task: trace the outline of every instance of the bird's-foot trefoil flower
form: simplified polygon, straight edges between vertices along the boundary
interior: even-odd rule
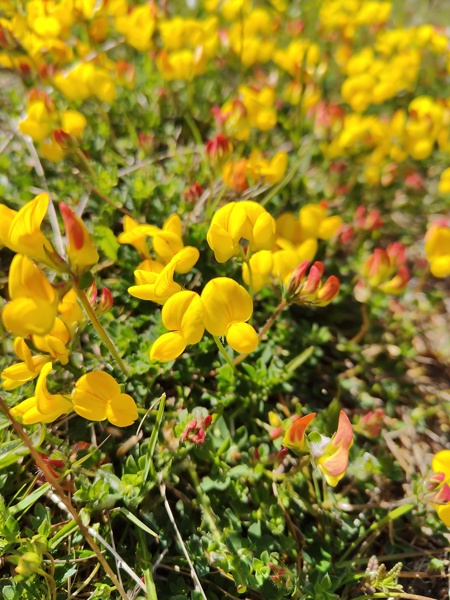
[[[228,343],[235,351],[247,354],[255,350],[258,344],[258,336],[254,328],[248,323],[253,311],[253,303],[249,294],[243,287],[233,280],[225,277],[218,277],[208,282],[201,293],[204,314],[203,316],[205,329],[214,336],[225,336]]]
[[[17,253],[12,261],[9,273],[8,289],[11,300],[2,310],[2,321],[7,330],[20,337],[26,337],[32,334],[45,335],[51,331],[55,321],[59,299],[57,293],[44,274],[35,263],[26,256]]]
[[[161,314],[163,323],[170,331],[157,339],[152,346],[150,352],[150,359],[164,362],[172,360],[176,358],[182,354],[188,344],[195,344],[199,342],[203,336],[204,331],[203,316],[203,305],[200,296],[194,292],[185,290],[177,293],[170,297],[164,305]]]
[[[213,217],[207,236],[208,244],[214,252],[216,260],[220,263],[225,262],[234,256],[239,256],[241,249],[240,243],[241,239],[247,240],[250,251],[255,252],[261,250],[272,250],[275,242],[276,223],[272,216],[258,203],[251,201],[230,202],[218,210]]]
[[[119,385],[111,375],[102,371],[94,371],[84,375],[78,380],[72,393],[73,408],[76,413],[85,418],[92,421],[101,421],[108,419],[111,423],[120,427],[125,427],[130,425],[138,418],[137,407],[132,397],[127,394],[122,393]]]
[[[45,423],[51,423],[61,416],[68,413],[72,410],[72,403],[64,396],[60,394],[50,394],[47,388],[47,377],[52,369],[52,364],[48,362],[42,368],[36,384],[35,396],[26,399],[10,410],[14,417],[20,417],[24,424]]]

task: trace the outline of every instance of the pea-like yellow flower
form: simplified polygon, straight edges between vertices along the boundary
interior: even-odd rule
[[[197,47],[195,50],[185,49],[169,52],[164,50],[158,53],[156,57],[156,64],[159,71],[165,80],[170,81],[178,80],[187,81],[191,81],[195,77],[204,73],[206,69],[206,60],[205,55],[201,47]]]
[[[257,182],[261,178],[265,184],[274,185],[283,179],[286,172],[288,161],[288,156],[286,152],[279,151],[270,161],[263,157],[261,153],[257,150],[253,150],[250,155],[247,165],[247,169],[251,173],[253,180]]]
[[[433,456],[432,463],[432,468],[435,474],[427,480],[426,485],[428,492],[425,497],[426,501],[435,509],[439,517],[445,525],[450,526],[450,450],[443,450],[438,452]]]
[[[28,382],[36,378],[45,364],[51,360],[49,356],[41,355],[33,356],[24,339],[20,337],[16,337],[14,341],[14,353],[24,362],[20,362],[4,369],[0,375],[4,380],[1,385],[6,390],[12,390],[23,385]]]
[[[66,249],[71,271],[78,276],[88,270],[99,261],[99,257],[98,252],[84,223],[63,201],[59,206],[64,223],[68,240],[68,245]]]
[[[242,276],[245,283],[255,292],[260,291],[263,287],[269,283],[273,267],[273,254],[268,250],[262,250],[251,255],[249,263],[243,263],[242,268]]]
[[[204,313],[204,325],[206,330],[214,336],[225,336],[228,343],[235,351],[247,354],[255,350],[258,344],[258,337],[254,328],[247,323],[253,312],[253,302],[246,289],[233,280],[225,277],[219,277],[208,282],[202,292],[201,297]]]
[[[70,340],[70,333],[64,322],[60,319],[56,318],[52,330],[44,336],[33,335],[32,340],[35,347],[42,352],[49,354],[53,360],[58,360],[63,365],[67,365],[70,353],[67,345]]]
[[[72,393],[73,408],[77,414],[91,421],[102,421],[107,419],[113,424],[120,427],[125,427],[131,425],[138,417],[137,407],[132,397],[127,394],[122,393],[119,385],[112,376],[102,371],[94,371],[84,375],[78,380]]]
[[[450,275],[450,226],[446,225],[432,224],[425,237],[425,254],[427,259],[430,264],[430,268],[431,272],[435,277],[442,278]]]
[[[24,424],[49,423],[54,421],[61,416],[68,413],[72,410],[72,403],[60,394],[49,394],[47,387],[46,379],[52,368],[52,363],[46,363],[42,368],[36,384],[35,396],[25,400],[11,410],[13,416],[20,417]]]
[[[300,227],[303,239],[314,238],[319,239],[328,240],[335,236],[339,230],[342,224],[342,219],[338,215],[327,217],[327,208],[320,204],[307,204],[301,208],[299,213]]]
[[[57,310],[58,300],[57,294],[43,272],[28,257],[18,254],[13,259],[10,267],[8,287],[11,300],[2,310],[2,321],[7,330],[20,337],[26,337],[31,334],[44,335],[50,332],[54,325]]]
[[[26,204],[18,211],[14,211],[0,204],[0,244],[9,248],[15,252],[22,254],[55,268],[61,264],[52,259],[55,255],[55,251],[51,243],[47,239],[41,231],[41,225],[47,211],[49,200],[48,194],[42,193],[37,196]]]
[[[212,220],[207,236],[208,244],[214,252],[216,260],[221,263],[225,262],[230,258],[240,254],[240,239],[248,240],[250,250],[254,252],[261,250],[272,250],[275,242],[276,223],[272,216],[258,203],[251,201],[230,202],[217,211]]]
[[[116,30],[124,36],[127,43],[131,46],[140,51],[145,51],[151,48],[152,42],[152,38],[155,28],[155,7],[149,4],[133,7],[125,14],[118,15],[115,20]]]
[[[177,253],[161,271],[156,271],[136,270],[134,273],[136,281],[136,285],[128,288],[128,293],[137,298],[163,304],[172,296],[182,289],[180,284],[176,283],[173,278],[175,272],[184,274],[190,271],[198,260],[200,255],[198,249],[194,247],[187,246]]]
[[[64,323],[69,331],[70,337],[73,337],[75,331],[78,326],[78,324],[84,320],[84,314],[77,297],[75,290],[73,288],[63,296],[58,306],[58,312],[61,319]]]
[[[173,360],[182,354],[188,344],[195,344],[199,342],[203,336],[204,331],[203,316],[203,307],[201,298],[197,293],[190,291],[181,291],[170,297],[164,305],[162,311],[162,321],[166,328],[171,331],[159,337],[154,343],[150,351],[150,359],[164,362]]]
[[[182,250],[184,246],[182,238],[182,225],[180,217],[176,214],[168,217],[163,225],[162,229],[153,225],[144,224],[140,224],[131,218],[126,216],[124,219],[124,232],[118,236],[118,242],[122,244],[128,244],[133,245],[140,254],[145,258],[150,259],[151,257],[147,244],[146,239],[148,237],[152,238],[153,248],[159,260],[165,264],[169,262],[176,254]]]

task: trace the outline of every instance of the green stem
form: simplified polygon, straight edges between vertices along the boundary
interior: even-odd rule
[[[129,377],[129,373],[113,342],[110,338],[100,322],[87,297],[85,292],[75,283],[74,288],[76,293],[86,313],[100,338],[111,354],[126,377]]]
[[[368,315],[367,306],[364,302],[361,305],[362,325],[359,331],[349,342],[355,344],[360,342],[369,328],[370,324],[370,320]]]
[[[219,351],[225,359],[228,365],[232,368],[233,372],[234,372],[235,368],[235,364],[234,363],[226,351],[224,346],[218,336],[213,336],[216,344],[219,350]]]

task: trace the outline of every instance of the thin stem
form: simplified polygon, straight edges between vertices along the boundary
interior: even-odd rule
[[[217,336],[213,336],[216,344],[219,350],[219,351],[225,359],[228,365],[232,368],[233,372],[234,372],[235,367],[235,363],[230,357],[226,351],[226,350],[219,337]]]
[[[362,302],[361,307],[362,323],[361,327],[359,331],[349,342],[357,344],[356,343],[360,342],[369,328],[370,322],[368,315],[367,309],[367,305]]]
[[[159,477],[159,488],[167,514],[174,528],[176,536],[190,568],[190,572],[197,592],[199,592],[204,600],[207,600],[207,598],[190,557],[185,545],[182,537],[167,499],[166,492],[166,487],[162,480],[162,475],[160,472]]]
[[[258,340],[261,341],[261,340],[267,332],[284,309],[288,306],[288,302],[286,300],[282,300],[271,316],[260,330],[258,333]],[[243,361],[249,354],[242,353],[237,356],[232,362],[233,365],[236,365]]]
[[[106,203],[122,213],[129,216],[133,216],[131,212],[121,206],[119,206],[108,196],[100,190],[93,184],[84,178],[80,172],[77,172],[77,176],[84,185],[89,188],[89,190]]]
[[[122,371],[126,377],[129,377],[129,373],[114,344],[101,324],[87,297],[85,292],[75,283],[74,288],[76,293],[86,313],[100,338],[108,349]]]
[[[40,454],[34,447],[28,435],[18,421],[14,418],[9,409],[4,398],[0,395],[0,407],[3,411],[10,421],[15,431],[28,449],[34,461],[40,470],[43,472],[46,479],[54,489],[62,503],[70,514],[80,529],[86,541],[94,552],[105,571],[118,591],[123,600],[128,600],[128,596],[123,588],[88,530],[82,521],[79,515],[48,465],[44,460]]]

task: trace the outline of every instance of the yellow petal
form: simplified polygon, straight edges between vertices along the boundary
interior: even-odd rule
[[[203,306],[200,297],[197,293],[189,291],[182,291],[177,293],[167,300],[162,310],[162,321],[167,328],[172,331],[179,331],[184,337],[186,344],[195,344],[199,342],[202,337],[204,332],[203,317]]]
[[[205,328],[213,335],[217,336],[224,335],[227,331],[230,325],[235,322],[243,322],[249,319],[253,311],[253,304],[250,296],[247,291],[234,280],[224,277],[220,277],[212,280],[207,283],[201,295],[204,311],[204,320]]]
[[[161,362],[167,362],[175,359],[182,354],[186,347],[186,341],[182,334],[178,332],[171,332],[164,334],[157,339],[152,346],[150,352],[150,360],[157,360]]]
[[[450,479],[450,450],[442,450],[435,454],[432,460],[432,468],[435,473],[441,472],[445,474],[445,479]]]
[[[121,393],[118,397],[113,398],[107,407],[106,414],[108,420],[113,424],[119,427],[126,427],[132,424],[138,417],[138,413],[136,404],[132,397],[126,394]]]
[[[56,306],[43,301],[25,297],[20,297],[10,302],[3,308],[2,315],[2,320],[6,329],[16,335],[22,337],[26,337],[32,334],[44,335],[50,332],[53,326],[56,315]]]
[[[229,328],[226,335],[226,339],[228,343],[236,352],[248,354],[254,351],[258,345],[258,336],[254,328],[247,323],[234,323]]]

